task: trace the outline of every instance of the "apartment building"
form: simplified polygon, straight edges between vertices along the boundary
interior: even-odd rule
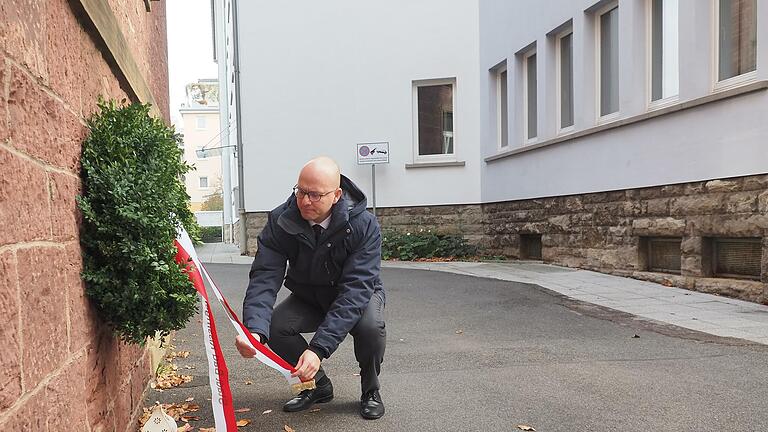
[[[235,26],[239,108],[242,155],[242,205],[247,228],[241,245],[251,254],[266,213],[289,195],[300,166],[313,155],[328,154],[371,196],[371,167],[356,164],[356,143],[389,142],[389,164],[377,166],[376,191],[379,218],[383,226],[404,229],[434,229],[461,234],[480,245],[487,254],[537,260],[639,278],[768,303],[768,154],[766,150],[768,94],[768,7],[755,0],[622,0],[616,1],[394,0],[385,4],[341,0],[332,4],[312,2],[231,1],[241,26]]]

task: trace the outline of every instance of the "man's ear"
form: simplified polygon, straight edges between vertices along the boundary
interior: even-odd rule
[[[337,188],[335,192],[334,193],[334,200],[333,202],[334,204],[338,202],[343,194],[343,190],[341,188]]]

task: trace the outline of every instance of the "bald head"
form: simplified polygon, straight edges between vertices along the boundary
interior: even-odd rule
[[[332,206],[341,199],[343,192],[340,186],[340,170],[338,165],[330,158],[324,156],[315,158],[306,163],[300,171],[297,186],[304,193],[296,194],[296,202],[302,216],[306,220],[320,223],[330,215]],[[321,197],[315,202],[309,198],[310,192]]]
[[[325,190],[331,190],[340,187],[340,169],[336,162],[330,158],[325,156],[321,156],[311,160],[304,165],[299,176],[299,183],[302,183],[302,180],[313,183],[318,186],[322,185]]]

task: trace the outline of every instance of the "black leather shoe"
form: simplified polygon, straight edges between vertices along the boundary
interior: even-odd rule
[[[330,381],[326,385],[317,387],[311,390],[304,390],[295,397],[286,402],[283,407],[283,411],[288,412],[296,412],[308,409],[315,403],[323,403],[330,402],[333,398],[333,387]]]
[[[385,412],[385,408],[378,390],[372,390],[361,396],[360,411],[361,416],[366,419],[377,419],[383,416]]]

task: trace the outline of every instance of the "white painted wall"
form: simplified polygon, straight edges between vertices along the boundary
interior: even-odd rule
[[[377,206],[405,206],[489,202],[650,186],[768,172],[768,154],[764,144],[767,131],[768,92],[763,90],[578,138],[559,144],[486,163],[483,159],[497,154],[494,86],[489,69],[506,60],[508,65],[510,148],[522,146],[522,72],[516,52],[536,42],[538,63],[538,143],[556,137],[555,44],[547,34],[570,20],[573,28],[575,132],[597,126],[594,16],[589,9],[609,2],[557,0],[394,0],[385,3],[355,0],[278,2],[255,0],[239,2],[242,115],[245,205],[248,212],[269,210],[287,197],[303,162],[322,153],[338,159],[343,171],[370,195],[370,166],[356,166],[354,149],[357,142],[390,141],[391,164],[377,167]],[[466,166],[406,169],[413,161],[413,80],[456,78],[455,109],[456,155]],[[714,1],[679,0],[679,102],[691,101],[713,94]],[[648,113],[647,1],[619,0],[619,121]],[[758,1],[758,62],[756,80],[768,80],[768,7]]]
[[[223,211],[195,211],[194,214],[198,224],[203,227],[217,226],[221,227],[223,223]]]
[[[768,109],[768,92],[762,91],[743,95],[557,144],[553,146],[485,163],[482,170],[482,201],[489,202],[641,187],[745,175],[768,172],[768,152],[765,145],[768,128],[765,113]],[[526,1],[480,0],[480,41],[482,144],[484,158],[498,154],[495,137],[493,81],[488,70],[506,58],[510,67],[510,148],[523,146],[519,93],[522,78],[515,53],[533,42],[537,43],[539,63],[539,143],[556,137],[555,110],[554,44],[546,34],[571,19],[574,33],[575,132],[596,126],[595,42],[593,16],[585,11],[598,2],[592,1]],[[714,1],[679,0],[680,101],[690,101],[713,94]],[[620,89],[620,120],[647,113],[648,84],[646,41],[646,1],[619,1]],[[767,49],[768,8],[758,1],[758,80],[768,76]]]
[[[356,165],[355,149],[358,142],[390,141],[390,164],[377,166],[377,206],[397,206],[479,202],[481,160],[478,139],[480,132],[478,81],[478,6],[476,1],[454,0],[394,0],[386,2],[343,0],[324,2],[305,0],[286,2],[260,0],[238,2],[240,35],[245,201],[247,212],[272,209],[289,195],[302,165],[313,156],[325,154],[339,161],[343,173],[351,178],[370,196],[370,167]],[[467,166],[407,169],[404,165],[413,163],[412,81],[424,79],[456,77],[455,110],[456,156]]]
[[[211,148],[220,146],[219,141],[220,135],[219,114],[218,107],[203,109],[183,108],[179,110],[182,118],[184,141],[184,161],[196,168],[185,175],[185,184],[187,192],[190,196],[190,203],[193,210],[198,210],[208,195],[215,193],[217,186],[221,186],[221,156],[214,155],[204,158],[198,158],[196,151],[205,147]],[[200,177],[208,177],[208,187],[200,188]],[[205,117],[205,128],[198,128],[197,122],[198,117]]]

